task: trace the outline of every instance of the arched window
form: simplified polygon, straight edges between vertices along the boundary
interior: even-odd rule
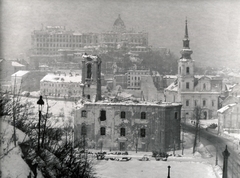
[[[141,128],[140,131],[140,135],[141,137],[145,137],[146,135],[146,129],[145,128]]]
[[[141,112],[141,119],[146,119],[146,113],[145,112]]]
[[[125,128],[121,128],[120,131],[120,136],[125,136],[126,134],[126,129]]]
[[[186,73],[189,74],[190,72],[190,68],[188,67],[186,67]]]
[[[101,110],[100,113],[100,119],[101,121],[105,121],[106,119],[106,111],[105,110]]]
[[[105,127],[101,127],[100,130],[100,135],[106,135],[106,131]]]
[[[83,117],[87,117],[87,113],[86,110],[82,110],[81,115]]]
[[[123,110],[121,113],[121,117],[122,119],[126,118],[126,114]]]
[[[87,78],[90,79],[91,79],[92,71],[92,65],[91,64],[87,64]]]
[[[81,128],[81,135],[87,135],[87,129],[85,125],[84,124]]]

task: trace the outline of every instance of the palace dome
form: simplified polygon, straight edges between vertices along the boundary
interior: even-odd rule
[[[125,31],[125,26],[123,21],[120,16],[120,13],[117,19],[116,19],[113,25],[113,31],[118,31],[116,32]]]

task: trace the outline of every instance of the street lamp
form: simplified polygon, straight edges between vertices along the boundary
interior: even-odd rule
[[[39,113],[39,120],[38,127],[39,131],[38,136],[38,152],[40,149],[40,123],[41,119],[42,105],[44,105],[44,102],[41,95],[38,101],[37,101]]]

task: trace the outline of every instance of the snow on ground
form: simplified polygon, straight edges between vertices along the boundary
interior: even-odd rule
[[[28,166],[21,157],[22,153],[20,148],[19,146],[15,147],[14,148],[14,143],[9,141],[11,139],[13,132],[13,127],[6,122],[1,122],[1,132],[3,136],[1,142],[1,154],[0,156],[2,177],[5,178],[17,178],[15,177],[21,178],[25,178],[29,175],[30,171],[30,169]],[[24,134],[24,133],[17,129],[16,130],[17,140],[17,144],[29,138]],[[7,152],[8,151],[9,151],[7,155],[2,155]]]
[[[212,167],[212,166],[206,163],[196,162],[193,160],[187,161],[189,160],[183,161],[157,161],[153,159],[149,161],[140,161],[136,159],[133,159],[127,162],[115,161],[110,161],[102,160],[97,163],[95,167],[97,174],[100,178],[119,178],[123,177],[142,178],[149,177],[153,178],[162,177],[167,177],[168,170],[167,167],[171,165],[171,177],[182,178],[200,178],[204,177],[211,178],[216,178],[216,176]]]
[[[152,157],[150,157],[150,161],[140,161],[135,157],[131,160],[126,162],[116,161],[97,160],[95,163],[95,167],[98,178],[120,178],[124,177],[139,178],[152,177],[150,178],[167,177],[168,171],[168,166],[171,166],[171,170],[170,177],[181,178],[200,178],[204,177],[209,178],[220,178],[222,173],[221,168],[217,166],[213,166],[209,164],[208,159],[213,156],[207,151],[212,147],[205,148],[201,143],[198,145],[196,153],[194,155],[192,154],[193,148],[193,135],[189,133],[184,133],[185,140],[184,147],[185,147],[183,156],[182,154],[182,150],[176,150],[175,152],[177,156],[170,156],[167,161],[157,161]],[[146,155],[151,156],[153,152],[140,152],[128,151],[129,155],[140,156]],[[173,154],[173,151],[170,151],[169,154]]]
[[[1,161],[1,165],[2,177],[5,178],[27,178],[30,172],[30,168],[28,166],[21,157],[21,149],[17,146],[10,152],[0,160]]]
[[[74,112],[73,112],[75,109],[75,103],[70,101],[55,100],[49,99],[47,100],[44,98],[43,97],[44,103],[42,110],[42,115],[46,114],[47,110],[47,102],[49,107],[50,105],[49,112],[50,113],[52,113],[52,117],[49,119],[55,127],[61,127],[67,123],[71,122],[70,123],[73,128]],[[33,113],[36,114],[37,117],[35,118],[38,118],[38,106],[37,104],[38,98],[32,98],[22,97],[21,100],[23,103],[28,101],[33,103]]]

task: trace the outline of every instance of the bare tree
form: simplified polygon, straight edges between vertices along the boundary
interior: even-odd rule
[[[193,154],[194,154],[196,150],[197,138],[199,130],[199,122],[201,118],[202,114],[202,110],[203,111],[201,107],[200,106],[196,106],[194,109],[193,114],[195,121],[195,125],[196,123],[195,128],[195,136],[193,146]]]

